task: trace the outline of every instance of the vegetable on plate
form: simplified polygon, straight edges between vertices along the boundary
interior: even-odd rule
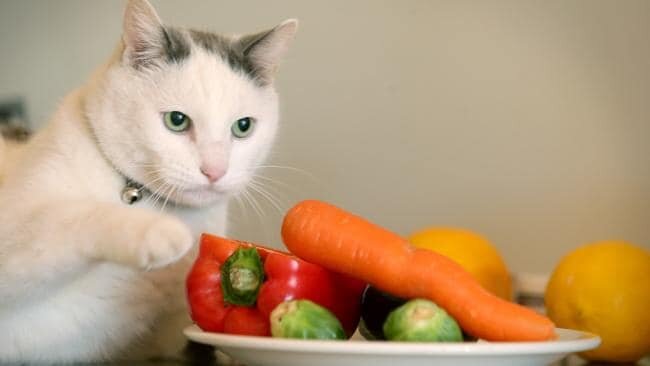
[[[307,200],[297,204],[286,214],[282,227],[282,237],[285,244],[292,253],[305,260],[365,281],[381,290],[398,297],[409,299],[424,298],[431,300],[447,311],[469,335],[489,341],[541,341],[555,338],[554,325],[548,318],[520,305],[501,299],[485,290],[471,275],[455,262],[435,252],[414,247],[401,237],[360,217],[325,202],[314,200]]]
[[[383,325],[383,333],[387,340],[394,341],[427,342],[463,342],[463,337],[462,332],[455,320],[451,317],[441,308],[431,301],[423,299],[413,299],[398,307],[389,314]]]
[[[365,283],[349,276],[334,272],[286,253],[248,243],[207,234],[202,234],[200,241],[199,253],[186,279],[186,294],[192,320],[204,331],[249,335],[267,336],[271,334],[269,319],[271,312],[281,303],[295,299],[307,299],[331,311],[341,323],[348,337],[354,333],[360,317],[360,299]]]
[[[335,340],[346,339],[346,334],[339,320],[328,310],[308,300],[291,300],[280,304],[272,311],[270,317],[272,337],[306,339]]]
[[[361,319],[359,325],[359,332],[365,338],[371,340],[386,340],[387,338],[384,333],[384,324],[391,313],[398,308],[408,302],[408,300],[393,296],[370,285],[368,285],[364,291],[362,296],[361,307]],[[463,332],[463,341],[475,342],[477,340]]]
[[[394,310],[405,303],[407,300],[395,297],[372,286],[368,285],[362,294],[361,307],[361,318],[359,326],[359,332],[364,338],[372,340],[385,340],[386,338],[383,332],[383,326],[389,314]]]

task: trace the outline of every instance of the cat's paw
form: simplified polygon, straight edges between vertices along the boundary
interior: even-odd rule
[[[174,263],[185,255],[193,245],[193,237],[188,227],[180,221],[174,218],[164,216],[151,224],[144,230],[141,243],[137,244],[135,263],[138,267],[148,270],[162,267]]]

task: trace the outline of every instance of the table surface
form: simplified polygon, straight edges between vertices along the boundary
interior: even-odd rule
[[[199,361],[192,362],[190,361],[155,361],[137,362],[129,361],[92,364],[81,363],[66,366],[229,366],[240,365],[229,361],[226,356],[221,355],[213,362],[207,363]],[[548,366],[611,366],[614,364],[588,362],[576,356],[571,356]],[[650,357],[647,357],[635,364],[629,363],[625,363],[615,364],[618,366],[650,366]],[[39,364],[33,366],[57,366],[55,365],[47,365]],[[31,366],[27,364],[21,364],[21,366]]]

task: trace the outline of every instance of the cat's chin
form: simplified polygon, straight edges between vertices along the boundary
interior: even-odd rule
[[[192,207],[203,207],[215,205],[221,203],[225,203],[228,199],[228,194],[224,192],[220,192],[209,189],[199,189],[197,190],[185,190],[177,194],[174,194],[172,198],[170,198],[175,204]]]

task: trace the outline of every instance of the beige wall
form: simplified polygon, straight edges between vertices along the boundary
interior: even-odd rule
[[[278,86],[283,98],[283,127],[272,163],[296,169],[267,169],[266,174],[278,183],[269,188],[281,201],[281,212],[262,202],[265,217],[259,218],[251,208],[234,214],[234,236],[280,246],[279,229],[283,210],[299,199],[311,197],[332,201],[402,234],[430,225],[451,225],[471,228],[491,238],[514,271],[548,272],[563,253],[582,243],[618,237],[650,247],[650,1],[396,1],[252,1],[154,1],[164,21],[231,33],[266,28],[292,16],[301,19],[301,30],[279,76]],[[41,124],[65,91],[80,83],[92,69],[108,55],[119,34],[123,2],[110,0],[78,0],[36,1],[0,0],[0,98],[15,94],[26,95],[34,125]]]

